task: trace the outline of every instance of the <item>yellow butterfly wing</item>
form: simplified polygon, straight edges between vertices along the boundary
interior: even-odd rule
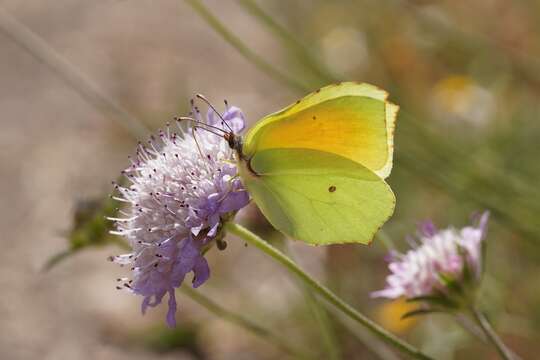
[[[361,164],[384,179],[389,175],[392,167],[393,135],[398,106],[386,101],[388,93],[369,84],[346,82],[324,87],[312,93],[281,111],[268,115],[256,124],[247,134],[243,146],[243,153],[248,159],[260,151],[268,149],[283,149],[298,148],[316,150],[335,154],[349,159]]]
[[[314,245],[321,245],[341,243],[369,243],[380,227],[387,221],[394,211],[395,198],[389,186],[377,175],[361,164],[331,153],[308,149],[267,149],[256,153],[248,162],[240,161],[239,172],[244,184],[261,211],[274,227],[290,237]]]

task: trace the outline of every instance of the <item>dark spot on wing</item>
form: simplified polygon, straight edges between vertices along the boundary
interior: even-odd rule
[[[328,191],[332,193],[336,191],[336,186],[333,185],[329,187],[328,190]]]
[[[320,89],[318,89],[314,92],[317,93],[318,93],[322,90]]]
[[[316,116],[313,116],[312,119],[315,120],[316,120]]]
[[[297,99],[296,104],[299,104],[300,102],[300,100],[298,100]]]

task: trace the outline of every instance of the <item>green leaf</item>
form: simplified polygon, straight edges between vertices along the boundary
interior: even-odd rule
[[[200,358],[203,353],[198,343],[198,330],[196,326],[188,323],[189,324],[182,324],[173,329],[160,326],[155,326],[145,330],[137,334],[134,337],[133,341],[142,342],[144,346],[150,350],[160,353],[165,353],[172,352],[179,349],[183,349],[188,351],[193,354],[196,358]]]
[[[81,250],[90,247],[102,246],[110,244],[116,244],[122,247],[128,246],[116,236],[111,236],[109,233],[113,226],[113,222],[105,218],[108,217],[113,217],[117,214],[116,202],[109,197],[98,199],[90,199],[82,200],[76,203],[73,215],[73,222],[71,230],[67,233],[67,248],[54,255],[47,260],[43,267],[43,271],[48,271],[60,263]]]

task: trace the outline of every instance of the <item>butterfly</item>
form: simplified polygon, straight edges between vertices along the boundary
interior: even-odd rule
[[[315,245],[343,243],[370,243],[379,228],[392,216],[395,205],[395,196],[385,180],[391,172],[393,156],[393,136],[398,106],[386,101],[388,94],[377,87],[364,83],[344,82],[319,89],[293,104],[258,121],[244,137],[231,131],[224,136],[230,147],[236,151],[239,174],[244,185],[263,214],[275,228],[290,237]]]

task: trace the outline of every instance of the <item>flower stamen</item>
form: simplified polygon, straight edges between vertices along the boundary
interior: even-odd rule
[[[109,258],[121,266],[130,265],[132,280],[119,287],[144,297],[142,304],[143,314],[150,307],[157,306],[165,295],[169,294],[167,321],[172,327],[175,323],[176,301],[173,290],[179,287],[188,273],[193,272],[194,276],[193,286],[200,286],[209,276],[209,267],[202,253],[214,243],[223,248],[220,232],[224,222],[232,218],[236,212],[249,203],[249,197],[238,177],[235,162],[235,153],[224,139],[229,130],[241,131],[244,126],[244,117],[239,108],[229,106],[223,115],[218,113],[218,118],[226,124],[216,122],[216,110],[209,106],[206,121],[202,121],[202,115],[192,101],[192,117],[175,118],[179,133],[171,132],[169,122],[164,130],[160,130],[145,143],[138,142],[135,158],[128,157],[130,165],[120,173],[129,180],[129,188],[113,182],[116,193],[110,196],[126,205],[118,212],[123,216],[112,216],[108,219],[114,222],[116,228],[110,233],[125,237],[132,248],[131,253]],[[185,131],[180,123],[185,119],[194,124]]]

